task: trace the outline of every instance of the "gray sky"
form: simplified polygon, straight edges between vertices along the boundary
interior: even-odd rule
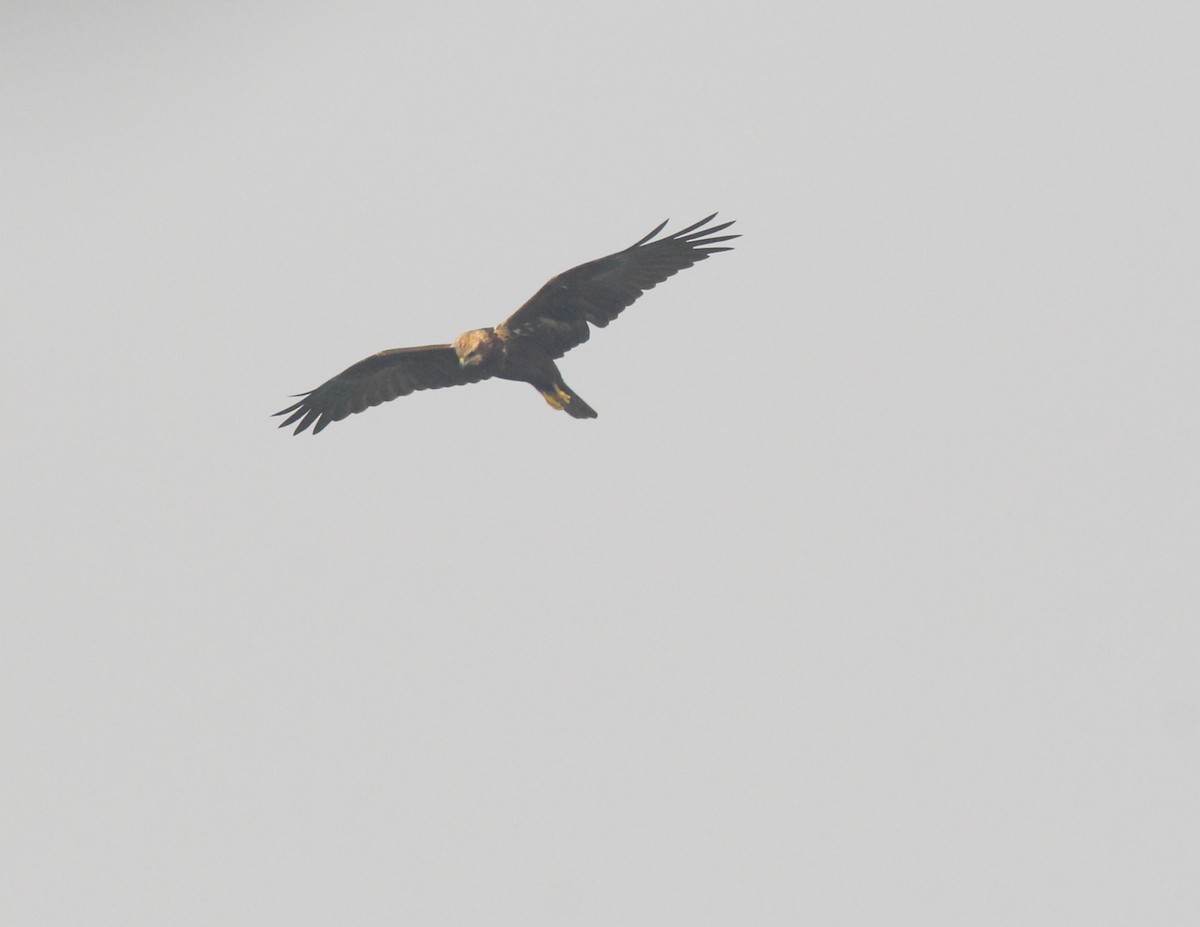
[[[6,3],[0,16],[4,479],[0,921],[19,925],[316,924],[1193,925],[1200,909],[1200,653],[1197,484],[1200,15],[1194,3],[398,4]],[[385,347],[436,342],[502,319],[555,272],[629,245],[669,215],[674,230],[715,210],[738,221],[738,248],[672,278],[562,362],[565,378],[601,415],[589,423],[550,410],[528,386],[503,382],[415,395],[296,439],[268,415],[357,359]]]

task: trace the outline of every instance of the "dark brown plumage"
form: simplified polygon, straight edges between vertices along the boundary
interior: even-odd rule
[[[705,228],[715,215],[655,242],[651,240],[666,226],[666,221],[626,250],[577,266],[552,278],[536,294],[499,326],[465,332],[452,344],[386,350],[358,362],[315,389],[300,396],[300,401],[275,414],[288,416],[279,427],[296,424],[295,435],[312,427],[314,434],[349,415],[415,391],[469,384],[493,377],[528,382],[537,389],[551,406],[578,418],[594,418],[598,414],[566,385],[554,361],[590,338],[589,324],[604,327],[645,292],[680,271],[730,246],[715,246],[739,235],[715,235],[734,223],[727,222]]]

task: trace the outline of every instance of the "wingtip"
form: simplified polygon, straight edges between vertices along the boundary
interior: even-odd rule
[[[641,239],[633,244],[631,247],[634,248],[638,247],[648,242],[662,231],[671,220],[666,219],[650,232]]]

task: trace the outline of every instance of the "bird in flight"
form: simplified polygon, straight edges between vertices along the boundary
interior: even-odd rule
[[[554,361],[590,338],[589,324],[604,327],[649,289],[712,254],[732,249],[718,244],[739,237],[735,234],[717,235],[734,222],[709,225],[716,213],[671,235],[652,241],[668,223],[664,222],[629,248],[578,266],[552,278],[501,325],[464,332],[451,344],[389,349],[365,358],[310,392],[298,395],[299,401],[274,415],[287,417],[279,427],[295,426],[294,435],[312,427],[314,434],[350,415],[415,391],[470,384],[494,377],[530,383],[552,407],[580,419],[597,417],[597,413],[565,383]]]

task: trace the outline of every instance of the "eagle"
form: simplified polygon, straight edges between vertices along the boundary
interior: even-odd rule
[[[734,222],[710,225],[716,213],[671,235],[654,240],[667,224],[666,220],[630,247],[555,275],[505,321],[493,327],[470,330],[459,336],[453,343],[388,349],[363,359],[311,391],[292,397],[300,400],[273,415],[288,416],[279,427],[295,426],[294,435],[312,427],[313,435],[348,416],[415,391],[471,384],[494,377],[530,383],[552,407],[578,419],[596,418],[598,414],[565,383],[555,361],[590,338],[589,324],[603,328],[649,289],[715,253],[732,249],[719,244],[740,237],[736,234],[718,235]]]

